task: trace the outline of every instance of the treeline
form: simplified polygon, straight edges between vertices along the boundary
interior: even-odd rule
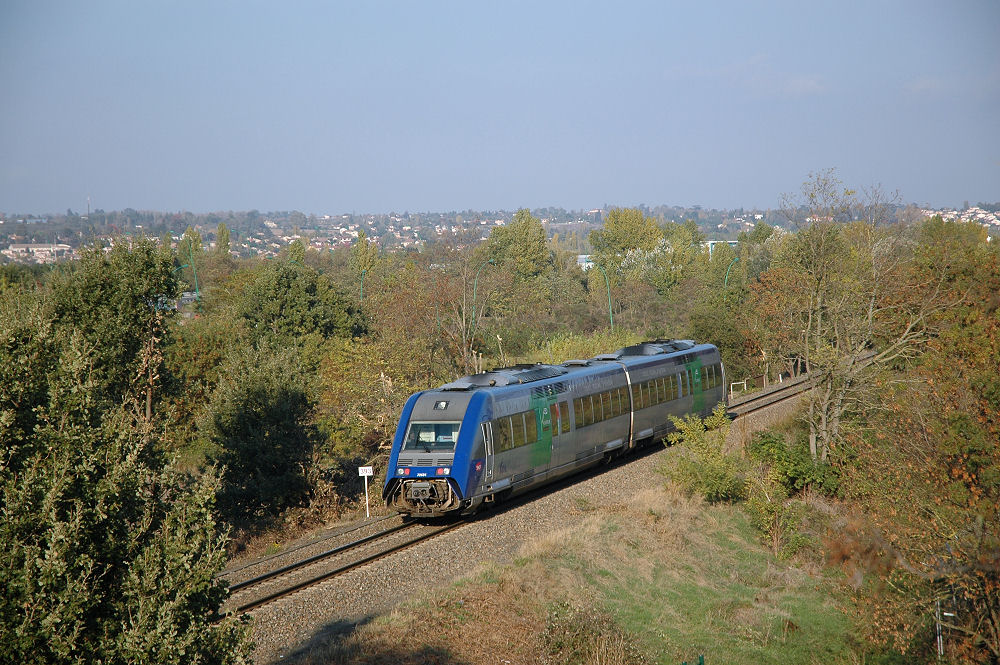
[[[776,554],[788,556],[805,547],[819,548],[825,561],[841,565],[849,576],[863,653],[869,662],[929,662],[937,659],[937,630],[941,633],[948,663],[1000,663],[1000,322],[1000,253],[980,225],[930,218],[910,226],[885,226],[878,220],[844,222],[859,203],[827,172],[806,183],[802,197],[811,204],[809,221],[792,234],[770,234],[741,244],[739,310],[731,312],[760,362],[809,373],[810,391],[795,427],[756,435],[746,447],[733,451],[725,446],[728,421],[720,412],[703,423],[695,418],[677,422],[683,444],[671,459],[670,476],[711,502],[741,503]],[[817,513],[811,495],[830,496],[836,517]],[[824,523],[826,532],[811,540],[807,533]]]
[[[420,251],[384,251],[361,234],[352,248],[319,253],[296,240],[274,260],[232,259],[227,248],[228,221],[219,219],[214,250],[190,226],[175,249],[165,240],[120,238],[112,247],[91,247],[78,262],[46,271],[5,268],[0,280],[0,483],[2,498],[0,576],[8,592],[0,603],[0,648],[28,662],[130,662],[140,648],[169,660],[182,649],[209,662],[238,662],[247,655],[245,626],[232,622],[210,623],[225,592],[210,577],[221,567],[229,540],[312,520],[345,508],[357,497],[356,465],[382,466],[402,403],[411,392],[490,367],[594,355],[643,338],[686,337],[718,344],[731,380],[809,371],[815,390],[804,414],[802,438],[779,442],[804,465],[872,518],[852,538],[917,528],[890,518],[900,499],[875,478],[919,440],[911,475],[895,479],[922,487],[936,468],[950,493],[938,534],[982,534],[980,551],[996,551],[996,501],[1000,493],[994,436],[999,392],[986,369],[996,362],[996,254],[978,227],[932,220],[897,226],[865,207],[825,172],[810,181],[787,217],[802,228],[791,234],[761,223],[737,245],[702,251],[696,222],[666,223],[638,209],[611,209],[602,228],[586,237],[596,267],[584,271],[564,242],[550,242],[538,217],[523,209],[481,242],[478,229],[429,243]],[[945,579],[919,570],[899,607],[919,616]],[[891,549],[909,563],[958,542],[924,537],[921,553]],[[176,312],[171,303],[197,285],[200,299]],[[959,359],[971,369],[948,378],[946,369]],[[995,585],[995,569],[986,567],[984,580]],[[983,652],[970,635],[968,654]],[[949,570],[973,565],[960,557]],[[879,574],[899,574],[899,566],[887,566]]]

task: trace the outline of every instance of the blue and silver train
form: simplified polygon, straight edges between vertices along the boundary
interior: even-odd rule
[[[653,340],[584,360],[571,360],[558,365],[520,365],[467,376],[439,388],[415,393],[405,403],[393,442],[383,496],[386,504],[397,512],[426,517],[472,512],[481,507],[665,437],[673,428],[668,416],[706,415],[725,399],[725,372],[717,347],[688,340]]]

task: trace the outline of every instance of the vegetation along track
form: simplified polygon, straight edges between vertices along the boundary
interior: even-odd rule
[[[353,541],[333,547],[230,585],[230,597],[223,609],[227,614],[241,614],[379,559],[434,537],[462,525],[461,520],[437,524],[426,524],[404,521]]]
[[[388,516],[361,525],[352,531],[380,524],[379,530],[348,542],[334,545],[336,538],[349,532],[342,531],[241,567],[224,571],[220,576],[233,581],[230,586],[230,597],[223,611],[229,613],[242,614],[269,603],[434,537],[462,525],[463,519],[433,525],[408,521],[398,516]],[[735,399],[729,404],[729,412],[734,418],[780,403],[808,390],[808,377],[801,376],[752,394]],[[265,571],[248,577],[246,571],[254,572],[257,568]],[[531,492],[521,500],[529,500],[538,492]],[[300,552],[299,558],[290,560],[290,555]]]

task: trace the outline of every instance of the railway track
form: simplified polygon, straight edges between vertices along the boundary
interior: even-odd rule
[[[809,390],[809,379],[807,375],[801,375],[751,394],[742,396],[730,401],[728,411],[733,418],[748,414],[760,409],[774,405],[797,396]]]
[[[416,522],[402,522],[344,544],[338,545],[230,585],[230,596],[222,609],[223,614],[242,614],[377,560],[435,537],[463,525],[463,521],[453,521],[448,523],[429,525]]]
[[[242,614],[423,542],[468,523],[467,519],[435,524],[428,524],[403,520],[400,516],[388,516],[333,535],[318,539],[289,550],[234,569],[224,571],[218,576],[232,581],[229,588],[230,596],[223,608],[224,614]],[[795,397],[808,390],[808,377],[802,376],[734,400],[729,405],[729,414],[735,418]],[[344,534],[382,523],[375,532],[343,543]],[[261,573],[249,577],[247,570],[264,569]],[[285,563],[294,552],[302,552],[301,556]],[[518,504],[531,498],[535,491],[518,500]],[[554,487],[550,486],[543,491],[552,491]],[[575,482],[569,479],[558,483]]]

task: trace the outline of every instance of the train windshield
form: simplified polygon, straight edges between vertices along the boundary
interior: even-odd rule
[[[403,450],[422,450],[426,452],[437,451],[453,451],[456,444],[461,423],[424,422],[426,423],[411,423],[403,446]]]

